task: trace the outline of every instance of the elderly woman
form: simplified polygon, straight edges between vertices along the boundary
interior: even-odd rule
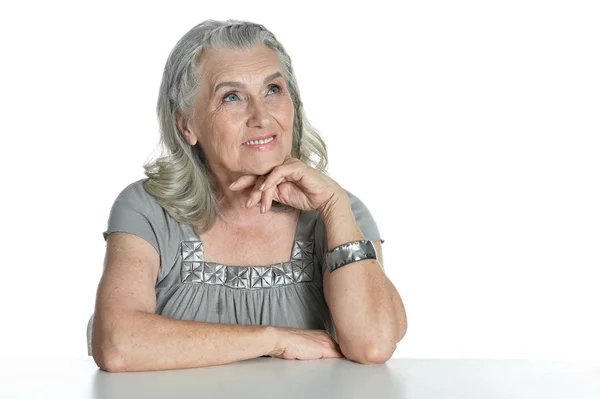
[[[296,359],[345,358],[366,364],[387,362],[406,331],[406,315],[400,295],[384,273],[380,231],[364,203],[325,174],[327,160],[325,144],[306,119],[290,58],[273,34],[259,24],[232,20],[223,22],[208,20],[191,29],[176,45],[166,62],[157,108],[165,154],[144,167],[148,177],[124,187],[113,204],[104,237],[107,243],[104,273],[98,287],[95,310],[88,327],[88,349],[99,367],[108,371],[162,370],[217,365],[263,356]]]

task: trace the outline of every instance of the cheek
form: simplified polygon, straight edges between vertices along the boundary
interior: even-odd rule
[[[237,159],[239,150],[240,142],[242,136],[240,132],[244,130],[243,126],[244,122],[244,117],[241,113],[233,111],[222,112],[216,120],[212,131],[213,133],[212,139],[217,152],[224,158],[228,158]]]
[[[219,131],[219,136],[223,142],[236,141],[240,139],[240,131],[242,131],[247,117],[245,109],[240,106],[234,105],[232,106],[224,107],[218,114],[215,119],[215,132]]]
[[[201,143],[204,148],[213,153],[222,153],[228,145],[227,142],[228,142],[227,138],[231,136],[232,127],[231,126],[231,117],[227,113],[220,110],[215,110],[203,121],[201,134]]]
[[[278,102],[276,111],[281,124],[286,128],[290,128],[293,123],[294,112],[293,108],[293,104],[290,98],[286,96],[286,99],[283,99],[279,102]]]
[[[240,122],[243,118],[240,112],[230,108],[231,109],[222,109],[215,113],[213,117],[212,127],[211,128],[214,133],[213,134],[223,139],[223,138],[228,137],[238,130]]]

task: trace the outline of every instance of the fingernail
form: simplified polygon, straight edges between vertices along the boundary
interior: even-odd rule
[[[261,208],[261,213],[265,214],[263,213],[265,213],[265,208],[266,208],[264,204]]]
[[[260,188],[261,191],[263,191],[265,187],[265,184],[262,184],[262,186]]]
[[[252,201],[252,199],[249,199],[246,204],[246,207],[249,207]]]
[[[237,185],[237,181],[234,181],[234,182],[230,184],[229,188],[232,188]]]

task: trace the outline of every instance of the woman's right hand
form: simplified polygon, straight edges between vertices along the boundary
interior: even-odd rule
[[[275,327],[275,347],[268,355],[272,357],[293,360],[313,360],[325,358],[337,358],[344,357],[339,346],[327,331],[314,329],[312,330],[292,328]]]

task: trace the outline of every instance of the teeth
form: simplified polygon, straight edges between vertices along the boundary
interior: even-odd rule
[[[243,143],[246,145],[250,145],[265,144],[271,142],[274,138],[274,136],[272,136],[268,138],[263,140],[256,140],[250,141]]]

